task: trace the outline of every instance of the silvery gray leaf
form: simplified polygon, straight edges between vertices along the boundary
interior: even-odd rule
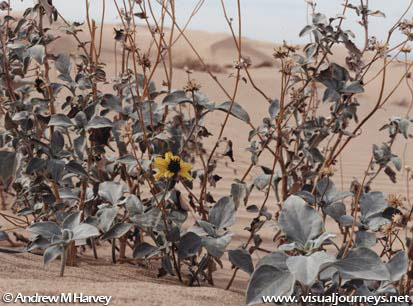
[[[300,31],[299,35],[300,37],[310,34],[313,30],[317,29],[313,26],[311,25],[307,25]]]
[[[49,221],[44,221],[46,222],[41,222],[35,223],[29,226],[26,230],[30,232],[41,236],[49,239],[55,236],[61,236],[62,232],[60,228],[56,223]]]
[[[364,219],[368,219],[375,216],[379,215],[388,207],[388,203],[387,200],[382,192],[370,192],[366,194],[363,194],[360,198],[360,207],[362,215]]]
[[[101,238],[101,240],[108,240],[116,238],[116,239],[120,238],[126,234],[129,230],[133,228],[134,225],[132,224],[121,223],[117,223],[106,232]]]
[[[66,218],[65,218],[62,224],[63,229],[69,229],[73,231],[76,227],[80,225],[81,219],[81,213],[80,211],[69,214]]]
[[[260,259],[256,265],[256,268],[263,265],[269,265],[274,267],[278,269],[279,270],[288,270],[288,267],[286,263],[288,256],[284,252],[276,251],[267,255]]]
[[[78,161],[70,160],[65,166],[66,170],[79,176],[84,178],[88,178],[88,175],[84,167],[77,162]]]
[[[231,184],[231,195],[233,199],[235,206],[236,210],[240,206],[241,202],[245,203],[245,200],[247,196],[247,187],[245,183],[237,182]]]
[[[87,130],[92,129],[90,128],[97,129],[104,128],[113,126],[113,123],[108,119],[104,117],[98,116],[94,116],[88,123],[86,129]]]
[[[43,65],[45,56],[45,47],[42,45],[35,45],[27,49],[28,53],[29,56],[34,59],[39,63],[37,64]]]
[[[99,185],[99,196],[100,196],[105,200],[109,202],[113,205],[116,205],[120,199],[123,195],[123,187],[124,186],[119,183],[110,181],[105,181]]]
[[[363,93],[364,91],[364,89],[360,82],[361,81],[353,81],[346,85],[341,91],[342,93],[351,94]]]
[[[239,119],[247,123],[251,122],[250,121],[250,118],[248,114],[238,103],[234,101],[232,107],[232,109],[231,106],[231,102],[230,101],[226,101],[228,102],[225,102],[216,107],[216,109],[226,112],[229,112],[230,109],[231,108],[231,110],[230,113],[230,114]]]
[[[269,112],[271,119],[275,119],[278,115],[280,111],[280,101],[278,99],[274,99],[276,100],[272,101],[269,107]]]
[[[155,207],[156,208],[151,208],[151,209],[142,214],[135,214],[132,218],[131,216],[131,221],[133,222],[140,227],[145,229],[146,228],[152,228],[154,227],[160,222],[162,214],[159,208]]]
[[[216,226],[217,229],[220,230],[232,226],[236,222],[235,213],[235,205],[233,200],[229,197],[223,197],[214,205],[209,214],[209,221]]]
[[[139,244],[134,248],[133,253],[133,257],[136,258],[147,258],[153,255],[158,252],[158,248],[147,243],[143,242],[144,243]]]
[[[404,251],[400,251],[393,255],[393,256],[386,265],[390,274],[390,279],[392,282],[399,281],[402,277],[402,276],[408,272],[409,260],[406,252]]]
[[[376,231],[382,226],[386,224],[392,223],[391,222],[389,219],[379,216],[375,217],[370,218],[367,222],[367,225],[371,230]]]
[[[268,185],[270,183],[271,175],[267,174],[260,174],[262,175],[255,176],[253,182],[254,186],[259,190],[261,191],[265,189]]]
[[[314,240],[313,244],[313,248],[316,249],[320,248],[324,243],[328,239],[336,237],[336,235],[332,233],[326,232],[322,233],[317,239]]]
[[[55,182],[59,182],[63,176],[65,165],[64,161],[59,159],[49,159],[47,163],[47,171]]]
[[[76,189],[66,188],[60,188],[59,191],[59,195],[61,199],[66,200],[73,200],[78,201],[80,200],[79,195],[79,191],[78,193]]]
[[[215,237],[217,236],[217,232],[216,227],[212,224],[206,221],[202,220],[198,220],[196,223],[205,233],[205,234],[210,236]]]
[[[352,250],[350,250],[346,257],[339,260],[334,265],[338,270],[341,274],[344,279],[353,279],[378,280],[390,280],[391,275],[386,266],[381,260],[379,256],[373,251],[367,248],[363,247],[359,247]]]
[[[410,138],[409,137],[409,133],[408,130],[410,125],[410,121],[409,120],[404,118],[405,119],[401,119],[399,123],[399,128],[401,132],[405,138],[406,139]]]
[[[266,265],[262,265],[257,268],[252,275],[248,285],[247,293],[246,298],[246,302],[247,306],[252,305],[259,304],[263,304],[262,296],[288,296],[292,294],[294,286],[295,280],[293,275],[287,270],[280,270],[272,266]]]
[[[119,207],[106,207],[99,210],[97,214],[99,222],[99,227],[102,231],[107,232],[111,227],[119,211]]]
[[[320,13],[317,13],[313,15],[312,21],[314,25],[327,25],[328,23],[327,18],[324,14]]]
[[[74,228],[73,233],[73,240],[80,240],[90,238],[96,236],[97,236],[100,234],[98,229],[94,226],[86,223],[83,223]]]
[[[17,161],[16,157],[16,153],[12,152],[4,151],[0,151],[0,182],[1,182],[5,185],[7,185],[12,177],[13,177],[16,169]]]
[[[74,146],[75,152],[77,156],[80,160],[83,160],[85,149],[85,142],[86,144],[85,138],[84,136],[80,136],[74,139]]]
[[[291,242],[293,243],[285,243],[279,246],[278,249],[278,250],[283,251],[291,251],[297,249],[302,250],[304,247],[301,245],[299,245],[295,242]]]
[[[339,220],[340,226],[347,227],[351,227],[353,225],[354,219],[352,216],[348,215],[344,215],[339,218]],[[356,221],[356,225],[358,226],[362,225],[360,223]]]
[[[254,268],[251,255],[248,251],[243,248],[239,248],[237,249],[228,251],[228,257],[230,261],[234,266],[247,273],[251,275],[253,273],[254,269]]]
[[[43,256],[44,264],[46,265],[57,258],[63,254],[63,248],[59,245],[55,245],[48,247],[44,252]]]
[[[137,196],[132,194],[127,197],[125,204],[125,206],[130,216],[133,216],[137,214],[143,214],[145,209],[144,205],[142,203]]]
[[[162,104],[170,106],[174,106],[183,103],[192,103],[192,100],[187,97],[185,91],[179,90],[177,91],[175,91],[168,95],[163,99]]]
[[[102,99],[101,106],[106,109],[108,109],[121,113],[123,113],[123,110],[121,106],[121,102],[119,98],[120,97],[115,96],[111,94],[105,94]]]
[[[311,254],[310,256],[292,256],[288,257],[286,263],[288,267],[290,272],[294,275],[295,279],[301,283],[307,286],[311,286],[316,279],[321,267],[325,264],[334,262],[335,258],[325,252],[322,251]]]
[[[355,242],[357,247],[365,247],[369,248],[375,246],[377,241],[375,232],[369,232],[364,230],[360,230],[355,233],[356,237],[356,238]]]
[[[52,137],[51,144],[52,154],[55,155],[59,154],[63,149],[64,147],[64,137],[60,131],[59,130],[55,130]]]
[[[191,256],[196,255],[202,246],[202,241],[200,237],[194,233],[192,232],[188,232],[183,236],[182,236],[179,242],[178,249],[178,256],[181,258],[186,258]]]
[[[221,258],[225,251],[232,238],[233,234],[227,233],[223,236],[218,238],[210,237],[203,237],[201,238],[202,242],[202,245],[205,247],[209,254],[217,258]]]
[[[70,69],[71,65],[70,56],[66,53],[60,53],[58,57],[55,62],[55,66],[58,71],[62,74],[70,74]]]
[[[340,218],[346,214],[346,209],[345,205],[341,202],[336,202],[324,207],[323,208],[324,212],[328,215],[332,217],[336,222],[339,222]]]
[[[67,128],[73,126],[73,124],[72,122],[66,115],[62,114],[53,114],[50,119],[49,123],[47,124],[50,126],[58,126]]]
[[[303,246],[309,241],[314,239],[321,235],[323,231],[323,222],[321,216],[301,198],[292,194],[286,200],[283,205],[279,219],[279,225],[282,230],[290,241],[298,243]]]

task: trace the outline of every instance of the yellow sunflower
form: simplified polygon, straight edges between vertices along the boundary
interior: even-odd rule
[[[191,177],[190,171],[193,167],[189,164],[183,162],[179,156],[175,156],[170,152],[165,153],[165,158],[160,157],[154,158],[154,165],[157,170],[155,177],[156,179],[165,178],[169,179],[175,176],[180,176],[189,180],[192,180],[192,175]]]

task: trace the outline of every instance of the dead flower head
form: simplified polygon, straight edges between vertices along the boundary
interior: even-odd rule
[[[187,82],[187,83],[184,87],[184,91],[188,92],[192,92],[199,91],[201,87],[201,85],[197,83],[196,82],[195,80],[191,80]]]
[[[403,205],[403,197],[401,195],[389,194],[388,199],[388,203],[392,206],[397,208],[398,207],[402,207]]]

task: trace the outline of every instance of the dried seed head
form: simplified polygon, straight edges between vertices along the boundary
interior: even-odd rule
[[[186,86],[184,86],[184,91],[188,92],[192,92],[199,91],[201,87],[201,85],[197,83],[196,82],[195,80],[191,80],[187,82]]]
[[[388,199],[389,204],[394,207],[402,207],[403,205],[403,197],[401,195],[389,194]]]

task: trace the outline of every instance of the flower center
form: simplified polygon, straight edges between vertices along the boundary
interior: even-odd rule
[[[171,160],[168,166],[168,170],[173,173],[176,174],[178,174],[181,169],[180,162],[180,160],[178,159],[171,159]]]

